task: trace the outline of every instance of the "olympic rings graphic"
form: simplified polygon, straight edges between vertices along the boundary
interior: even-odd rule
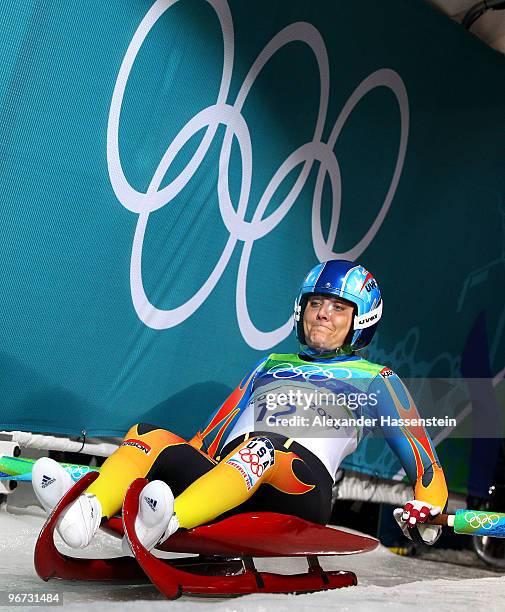
[[[259,330],[250,318],[247,303],[247,274],[254,242],[273,231],[291,209],[304,187],[315,162],[319,163],[312,205],[312,241],[316,256],[321,261],[332,258],[356,259],[371,243],[387,215],[402,172],[408,139],[409,123],[408,97],[403,81],[395,71],[385,68],[373,72],[360,83],[344,105],[331,130],[327,143],[322,140],[327,118],[330,88],[329,58],[323,38],[314,26],[306,22],[296,22],[285,27],[270,40],[253,63],[233,103],[228,101],[234,58],[234,30],[232,16],[226,0],[206,0],[218,16],[223,42],[223,70],[217,100],[194,116],[180,131],[166,149],[145,193],[137,190],[129,183],[123,171],[119,149],[119,126],[124,94],[135,60],[148,34],[163,14],[180,0],[157,0],[148,11],[135,32],[121,64],[111,99],[107,131],[107,160],[109,176],[114,193],[123,206],[138,215],[131,256],[130,279],[132,302],[140,320],[153,329],[167,329],[181,324],[203,304],[218,283],[228,264],[238,241],[243,242],[236,285],[236,309],[239,328],[245,341],[256,350],[268,350],[287,337],[292,327],[291,318],[279,328],[269,331]],[[172,201],[190,181],[202,162],[220,125],[226,128],[219,159],[218,198],[220,213],[229,235],[225,246],[213,270],[194,295],[183,304],[172,309],[161,309],[152,304],[145,292],[142,275],[142,251],[149,215]],[[251,221],[244,220],[250,200],[252,176],[252,149],[249,128],[241,112],[251,88],[266,64],[282,47],[297,41],[307,45],[315,57],[319,74],[319,106],[312,139],[292,152],[274,173],[259,201]],[[341,184],[339,164],[333,149],[348,118],[359,102],[370,92],[379,87],[387,87],[396,97],[400,115],[400,139],[395,167],[386,196],[372,225],[353,247],[344,252],[335,252],[333,248],[339,223],[341,202]],[[168,184],[160,189],[162,181],[175,158],[187,142],[203,128],[205,133],[193,156],[183,170]],[[234,138],[238,143],[242,166],[242,181],[236,209],[232,202],[228,182],[228,170]],[[275,211],[264,217],[270,202],[288,174],[301,165],[299,174],[292,188]],[[324,238],[321,222],[322,193],[327,174],[332,192],[332,210],[328,238]]]
[[[301,377],[308,382],[318,378],[340,380],[348,378],[352,378],[352,373],[349,368],[341,367],[336,367],[331,370],[326,369],[316,364],[312,364],[297,366],[289,362],[283,362],[270,368],[266,374],[272,374],[273,378],[285,380]]]
[[[73,480],[76,481],[86,474],[92,469],[87,466],[77,466],[75,467],[70,469],[70,474]]]
[[[479,514],[473,511],[465,512],[464,518],[465,522],[469,524],[473,529],[478,529],[482,528],[487,530],[491,529],[499,523],[500,517],[496,514]]]
[[[246,447],[240,450],[239,453],[240,456],[243,461],[250,464],[252,473],[259,477],[263,474],[264,468],[260,461],[258,454],[254,452],[250,449]]]

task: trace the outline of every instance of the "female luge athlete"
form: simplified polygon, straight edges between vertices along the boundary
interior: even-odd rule
[[[404,385],[391,369],[365,360],[356,353],[370,343],[382,314],[382,298],[376,279],[360,265],[345,260],[332,260],[318,265],[310,271],[303,282],[295,303],[294,325],[301,346],[299,354],[271,354],[258,363],[190,441],[151,425],[138,423],[129,430],[122,444],[105,462],[96,481],[63,512],[57,529],[68,546],[82,548],[88,545],[102,521],[120,512],[125,493],[135,478],[146,477],[150,482],[142,491],[135,527],[140,540],[148,550],[164,541],[179,528],[190,528],[207,523],[229,512],[269,511],[295,515],[324,525],[331,516],[331,492],[334,476],[343,458],[355,450],[368,429],[356,424],[363,415],[381,422],[384,436],[404,467],[414,489],[414,499],[395,511],[395,518],[408,537],[410,528],[428,544],[434,544],[442,527],[425,524],[427,520],[441,511],[447,500],[447,489],[444,476],[430,438],[422,426],[389,426],[387,418],[418,419],[416,407]],[[43,457],[34,465],[32,481],[38,498],[48,513],[73,483],[70,477],[59,464]],[[265,418],[272,406],[282,409],[275,412],[300,417],[302,425],[288,432],[276,425],[278,420]],[[367,400],[351,405],[349,390]],[[347,424],[335,426],[341,417],[347,417]],[[343,395],[345,402],[328,401]],[[321,415],[329,417],[321,424]]]

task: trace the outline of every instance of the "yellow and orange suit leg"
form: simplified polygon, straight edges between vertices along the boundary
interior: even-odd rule
[[[150,480],[159,479],[166,480],[176,494],[183,491],[191,482],[213,467],[216,463],[204,453],[191,446],[181,437],[168,431],[146,424],[136,424],[127,433],[121,445],[102,465],[99,476],[86,491],[95,495],[101,503],[103,516],[109,518],[120,512],[126,491],[132,482],[137,478],[146,477]]]
[[[322,464],[308,451],[298,446],[296,452],[286,444],[286,438],[272,434],[233,441],[224,450],[224,458],[218,463],[180,437],[165,430],[142,424],[131,427],[119,449],[106,460],[97,479],[87,490],[99,499],[104,517],[111,517],[120,511],[126,490],[134,479],[146,476],[149,480],[160,479],[168,483],[175,495],[175,511],[181,527],[188,528],[207,523],[230,511],[270,511],[296,515],[323,524],[328,521],[331,510],[331,478]]]
[[[331,511],[331,490],[332,480],[323,465],[308,451],[298,445],[297,454],[285,446],[287,439],[274,434],[262,435],[253,435],[249,439],[231,442],[226,448],[232,448],[217,465],[199,478],[175,499],[175,511],[181,527],[188,528],[207,523],[228,512],[267,511],[296,515],[323,524],[328,521]],[[306,456],[302,459],[298,453]]]

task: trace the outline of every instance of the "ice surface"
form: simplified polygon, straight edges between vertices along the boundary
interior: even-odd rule
[[[185,597],[169,603],[151,586],[130,584],[90,583],[53,580],[45,583],[38,578],[33,567],[33,549],[38,534],[45,519],[42,510],[34,506],[17,508],[10,503],[0,513],[0,591],[15,590],[57,591],[63,594],[64,608],[72,610],[124,610],[145,608],[154,609],[189,610],[257,611],[293,612],[307,610],[349,610],[356,611],[432,609],[452,612],[465,609],[496,611],[505,609],[505,577],[486,569],[399,556],[382,547],[373,552],[359,555],[322,558],[321,563],[325,569],[344,569],[353,571],[358,575],[359,586],[340,590],[306,595],[252,595],[239,598],[214,600]],[[80,556],[108,557],[121,555],[119,541],[101,532],[88,550],[80,552]],[[259,569],[289,573],[306,570],[303,559],[264,559],[256,561]],[[58,547],[65,552],[71,552],[61,542]]]

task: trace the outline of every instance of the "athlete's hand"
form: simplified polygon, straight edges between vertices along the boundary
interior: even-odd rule
[[[425,544],[432,545],[437,541],[441,534],[442,528],[440,525],[432,525],[426,524],[428,520],[440,514],[441,510],[440,506],[435,506],[423,501],[414,499],[406,503],[403,508],[396,508],[393,513],[395,519],[406,537],[415,540],[421,539]]]

